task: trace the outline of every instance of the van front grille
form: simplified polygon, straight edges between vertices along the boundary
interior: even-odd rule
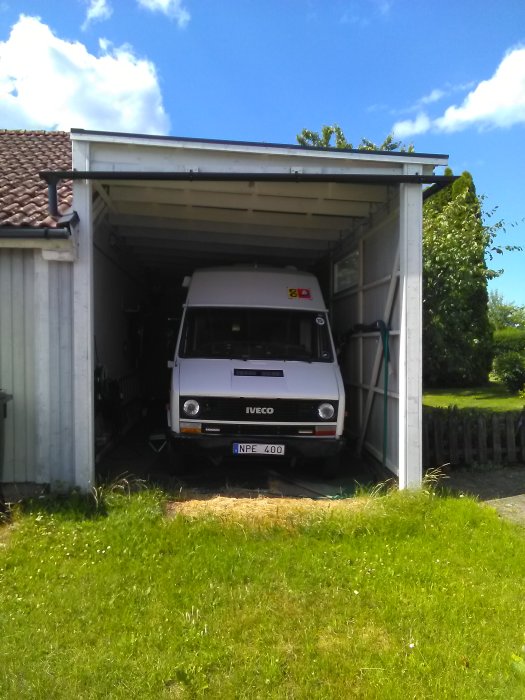
[[[232,422],[243,421],[251,421],[259,423],[272,422],[272,423],[293,422],[297,423],[320,422],[317,410],[319,405],[323,400],[274,399],[254,398],[231,398],[219,397],[181,396],[180,401],[180,415],[183,420],[185,416],[183,409],[184,402],[190,398],[196,398],[200,405],[199,415],[191,417],[200,421],[215,420]],[[334,419],[337,415],[338,407],[338,401],[325,400],[333,405],[335,410]]]

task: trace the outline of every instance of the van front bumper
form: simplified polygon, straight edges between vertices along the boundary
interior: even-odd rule
[[[234,444],[284,445],[285,449],[284,458],[297,457],[309,459],[322,459],[335,456],[339,454],[344,445],[344,439],[338,438],[304,437],[306,438],[279,436],[252,436],[248,435],[236,436],[220,436],[172,433],[171,435],[174,442],[185,452],[204,453],[219,457],[234,456]]]

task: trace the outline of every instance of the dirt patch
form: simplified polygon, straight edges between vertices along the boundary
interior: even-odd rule
[[[254,497],[214,496],[196,495],[185,500],[171,502],[168,506],[168,515],[172,516],[179,515],[190,518],[197,518],[211,516],[234,522],[260,522],[278,524],[283,524],[294,522],[307,516],[340,511],[360,511],[370,504],[370,498],[356,498],[336,500],[319,500],[307,498],[288,498],[261,496]]]

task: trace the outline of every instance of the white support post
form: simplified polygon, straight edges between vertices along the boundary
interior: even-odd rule
[[[73,266],[73,381],[75,485],[83,490],[87,490],[95,484],[94,423],[94,358],[93,279],[92,208],[91,183],[84,181],[74,181],[74,191],[73,200],[79,217],[78,232],[78,257]],[[81,143],[73,141],[73,169],[89,170],[89,143]]]
[[[400,325],[399,410],[399,488],[403,489],[420,486],[422,481],[422,199],[421,186],[414,184],[402,184],[400,189],[400,301],[401,321]]]
[[[363,337],[360,333],[357,340],[358,351],[358,382],[359,386],[358,393],[358,402],[357,407],[359,419],[359,427],[360,435],[358,452],[361,451],[365,430],[366,432],[364,413],[364,408],[365,404],[363,387],[364,381],[363,363],[364,359]],[[363,289],[364,279],[364,243],[361,237],[358,246],[358,305],[358,323],[363,324],[365,319],[364,310],[364,293]]]

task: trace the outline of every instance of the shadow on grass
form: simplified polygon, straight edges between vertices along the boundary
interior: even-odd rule
[[[107,516],[108,511],[104,496],[100,498],[93,493],[81,493],[73,491],[67,493],[59,494],[50,493],[16,503],[15,509],[26,515],[32,515],[43,513],[49,515],[58,516],[62,519],[77,521],[96,519]]]
[[[423,401],[425,408],[449,408],[456,407],[461,410],[466,410],[470,409],[503,412],[521,411],[524,403],[517,394],[512,394],[501,384],[493,383],[485,386],[466,388],[429,388],[424,391],[424,397]]]
[[[118,476],[110,481],[106,481],[93,488],[88,492],[82,492],[76,489],[53,492],[46,492],[34,497],[21,500],[14,504],[10,504],[5,513],[4,520],[9,519],[13,510],[29,515],[42,513],[59,517],[66,520],[76,521],[89,520],[107,517],[109,510],[108,503],[112,496],[120,494],[128,496],[136,492],[155,487],[133,475],[125,473]]]

